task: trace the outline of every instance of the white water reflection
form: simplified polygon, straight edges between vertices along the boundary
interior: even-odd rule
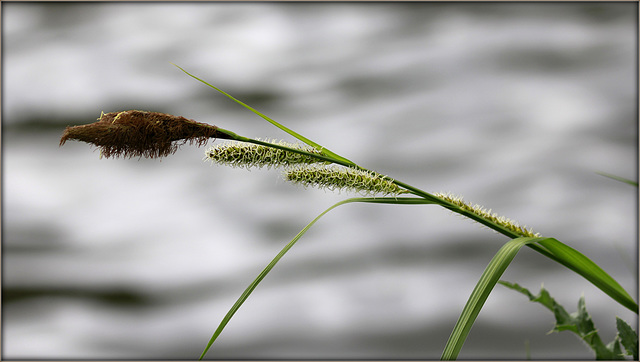
[[[441,4],[143,3],[87,4],[4,3],[3,8],[3,359],[196,359],[218,323],[241,292],[287,241],[325,208],[349,195],[293,187],[280,180],[276,170],[248,171],[212,166],[202,162],[203,150],[187,146],[166,160],[105,160],[84,143],[57,144],[64,125],[92,122],[100,113],[131,108],[162,111],[216,124],[247,136],[281,138],[283,133],[178,71],[168,63],[173,62],[233,94],[295,130],[364,165],[430,191],[452,191],[576,247],[610,272],[632,295],[637,296],[637,190],[594,174],[598,170],[633,179],[637,178],[636,4]],[[349,205],[337,209],[320,221],[271,273],[229,324],[209,357],[227,359],[348,359],[437,359],[476,279],[505,239],[443,210],[427,206]],[[530,340],[532,358],[591,358],[574,335],[550,334],[552,315],[513,292],[498,287],[486,304],[460,358],[525,358],[524,340]],[[525,249],[503,277],[536,291],[542,282],[571,312],[582,292],[605,341],[613,339],[615,314],[632,321],[635,317],[579,277]]]

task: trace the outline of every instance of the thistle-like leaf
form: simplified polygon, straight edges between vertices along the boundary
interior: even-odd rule
[[[552,332],[558,332],[567,330],[573,332],[580,338],[594,351],[596,359],[601,360],[623,360],[624,358],[620,347],[620,343],[622,335],[620,323],[617,320],[619,335],[610,343],[605,345],[601,339],[591,317],[587,311],[584,299],[584,297],[579,298],[578,309],[575,313],[568,314],[562,306],[553,299],[545,288],[541,288],[539,295],[535,296],[525,288],[519,285],[503,281],[499,281],[499,283],[509,288],[517,291],[527,296],[533,302],[538,302],[554,313],[556,323]],[[624,349],[633,350],[634,347],[631,341],[635,341],[635,351],[637,357],[637,337],[630,327],[627,329],[623,327],[626,340],[629,344],[629,349],[626,344]]]
[[[636,332],[624,321],[618,317],[616,317],[616,325],[618,332],[618,336],[620,337],[620,341],[629,355],[633,356],[633,360],[639,360],[638,347],[638,337]]]

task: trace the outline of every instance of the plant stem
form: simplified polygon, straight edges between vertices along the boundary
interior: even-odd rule
[[[389,178],[390,181],[407,190],[412,194],[426,200],[430,201],[447,209],[484,225],[499,233],[504,235],[512,239],[518,238],[523,236],[479,215],[464,209],[448,201],[415,187],[395,179]],[[357,169],[362,171],[373,172],[342,157],[337,158],[332,155],[315,154],[302,150],[245,137],[223,129],[218,128],[218,131],[225,133],[237,141],[250,143],[279,149],[304,155],[318,159],[323,161]],[[542,246],[536,243],[529,243],[526,246],[559,263],[567,267],[572,270],[577,271],[574,265],[562,259],[557,257]]]

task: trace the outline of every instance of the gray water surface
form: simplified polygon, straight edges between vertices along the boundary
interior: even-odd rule
[[[637,188],[599,176],[597,170],[637,180],[637,3],[2,3],[3,84],[2,359],[196,359],[225,314],[245,288],[289,240],[324,209],[351,195],[288,185],[277,170],[247,170],[213,166],[202,160],[205,149],[186,146],[166,160],[104,159],[88,144],[73,142],[57,146],[65,125],[91,123],[103,112],[136,109],[161,111],[217,125],[248,137],[294,140],[273,126],[171,66],[170,61],[230,93],[287,126],[359,164],[431,192],[451,192],[562,241],[586,254],[613,276],[637,301]],[[437,359],[477,279],[506,238],[436,206],[350,205],[339,207],[321,219],[281,261],[233,318],[207,357],[213,359]],[[547,335],[554,325],[550,312],[499,285],[489,298],[462,351],[460,359],[525,359],[528,347],[532,359],[592,359],[590,352],[569,332]],[[580,277],[528,249],[521,251],[503,277],[537,292],[542,284],[572,313],[582,294],[605,343],[615,336],[615,315],[637,328],[636,317]]]

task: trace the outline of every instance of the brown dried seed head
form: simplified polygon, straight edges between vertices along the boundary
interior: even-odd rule
[[[182,117],[156,112],[129,110],[129,111],[102,113],[97,122],[91,124],[66,128],[60,141],[60,146],[70,139],[91,143],[99,147],[102,157],[143,157],[154,158],[167,156],[177,151],[178,147],[188,141],[202,147],[209,138],[231,139],[228,135],[219,131],[216,126],[198,122]]]

